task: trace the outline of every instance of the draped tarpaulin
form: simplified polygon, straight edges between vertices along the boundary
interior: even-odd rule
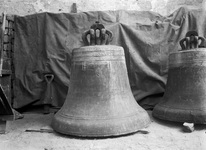
[[[63,13],[59,14],[47,13],[36,14],[22,17],[18,16],[15,17],[15,42],[14,59],[15,69],[14,92],[14,99],[13,108],[20,108],[32,104],[40,104],[46,88],[45,74],[54,74],[54,79],[51,84],[52,88],[52,102],[53,106],[62,106],[66,96],[69,85],[71,58],[71,53],[73,49],[83,46],[81,35],[83,31],[88,30],[93,23],[98,20],[105,25],[106,28],[114,33],[114,38],[111,44],[122,46],[125,51],[126,61],[131,88],[135,98],[139,104],[145,108],[152,108],[160,99],[164,92],[166,83],[168,67],[168,55],[170,52],[177,51],[180,47],[178,42],[184,37],[187,31],[192,30],[197,30],[200,36],[205,36],[205,14],[200,8],[194,8],[182,7],[169,16],[162,16],[156,13],[147,11],[106,11],[86,12],[74,14],[70,13]]]

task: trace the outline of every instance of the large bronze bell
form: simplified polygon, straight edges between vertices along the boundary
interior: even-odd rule
[[[204,38],[198,36],[197,32],[193,31],[189,31],[184,39],[179,42],[183,50],[178,51],[180,52],[171,53],[169,56],[169,66],[168,79],[165,92],[163,97],[161,101],[155,106],[153,112],[153,116],[165,120],[180,122],[187,122],[201,124],[206,124],[206,48],[204,48],[205,42]]]
[[[112,33],[104,29],[98,22],[90,28],[91,29],[83,34],[83,40],[90,45],[73,50],[73,56],[71,70],[70,86],[68,92],[67,97],[63,106],[55,115],[52,121],[52,125],[53,129],[60,133],[78,136],[93,137],[118,136],[119,135],[135,132],[142,128],[146,127],[150,123],[150,119],[146,111],[138,105],[134,98],[130,88],[127,72],[125,61],[124,51],[122,47],[107,45],[96,45],[99,44],[107,44],[111,39]],[[90,34],[90,43],[87,39],[88,34]]]

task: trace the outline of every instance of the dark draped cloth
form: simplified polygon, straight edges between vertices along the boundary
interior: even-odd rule
[[[31,105],[41,105],[47,85],[44,75],[49,74],[54,74],[54,79],[51,84],[51,89],[52,105],[56,107],[61,107],[65,100],[70,83],[70,78],[71,54],[73,49],[84,45],[81,36],[84,31],[89,29],[92,24],[99,20],[109,30],[113,32],[114,38],[111,44],[124,47],[127,68],[131,89],[136,100],[140,105],[146,109],[152,109],[159,101],[162,97],[164,93],[167,80],[168,64],[168,57],[169,53],[180,50],[179,41],[183,38],[189,30],[196,30],[200,36],[204,37],[206,33],[205,28],[205,23],[206,13],[199,8],[191,7],[181,7],[169,16],[165,16],[149,11],[99,11],[75,13],[62,13],[58,14],[50,13],[42,13],[25,16],[15,16],[15,31],[14,54],[14,66],[15,70],[13,86],[14,93],[13,108],[20,108]]]

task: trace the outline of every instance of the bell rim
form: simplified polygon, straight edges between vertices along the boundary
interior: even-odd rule
[[[82,137],[107,137],[124,135],[134,133],[143,128],[144,128],[148,127],[151,122],[149,115],[146,111],[143,113],[141,113],[141,116],[132,117],[128,118],[125,119],[125,118],[114,122],[114,120],[108,120],[103,122],[99,122],[94,124],[94,120],[93,122],[92,119],[89,126],[88,121],[86,126],[85,127],[84,120],[78,120],[82,123],[77,122],[77,120],[73,121],[76,123],[72,126],[75,126],[75,130],[67,130],[72,127],[71,123],[69,126],[67,123],[69,122],[65,122],[61,120],[63,118],[57,118],[60,116],[55,115],[53,118],[51,125],[54,130],[62,134],[77,136]],[[81,128],[82,133],[78,131],[78,126],[81,126],[85,128]],[[91,129],[97,129],[94,131],[99,131],[101,130],[103,132],[95,132]],[[129,127],[124,126],[127,124],[121,124],[124,123],[127,122]],[[111,130],[109,129],[113,128],[116,130]],[[67,125],[67,126],[62,124],[66,123]],[[139,122],[137,121],[141,121],[141,123]],[[63,127],[64,129],[61,128]]]
[[[206,111],[201,110],[201,111],[197,109],[196,110],[175,108],[166,107],[165,105],[161,105],[157,104],[154,108],[152,113],[153,117],[164,120],[170,121],[177,122],[181,123],[188,122],[199,124],[206,124],[206,117],[205,115]],[[201,117],[204,116],[205,116],[205,117]]]

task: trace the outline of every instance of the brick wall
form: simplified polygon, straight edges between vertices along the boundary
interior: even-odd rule
[[[8,15],[4,18],[6,19],[3,21],[2,16],[0,16],[0,25],[2,29],[2,26],[3,22],[5,22],[5,29],[3,35],[4,33],[3,39],[1,34],[1,49],[0,47],[1,51],[2,57],[3,58],[2,70],[0,78],[0,83],[4,91],[9,102],[12,103],[12,91],[14,91],[10,89],[12,89],[12,68],[14,66],[13,63],[12,58],[13,60],[12,52],[14,48],[14,18],[12,15]]]

